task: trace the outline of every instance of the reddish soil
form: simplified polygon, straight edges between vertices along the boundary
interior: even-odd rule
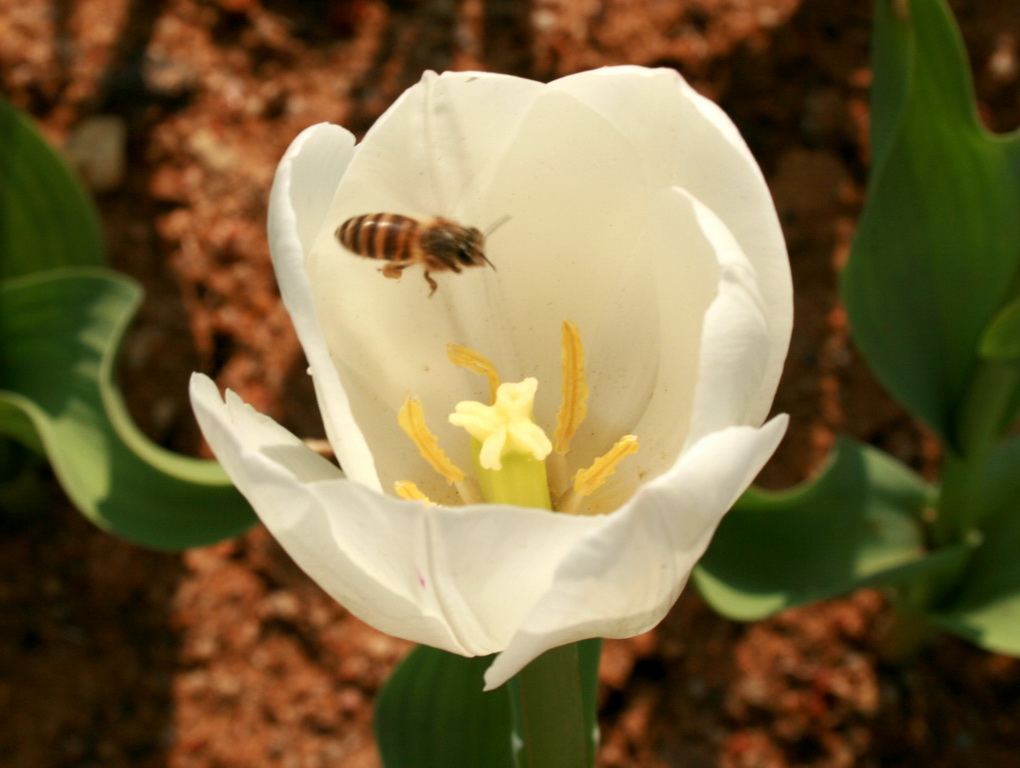
[[[149,293],[123,353],[122,382],[137,420],[159,442],[190,453],[203,450],[184,393],[189,372],[203,370],[303,436],[322,436],[300,349],[276,291],[265,238],[266,198],[276,161],[299,129],[326,119],[362,132],[423,69],[482,68],[545,79],[617,62],[675,67],[730,112],[765,169],[786,229],[796,287],[796,329],[775,410],[792,413],[791,433],[761,479],[772,488],[802,480],[818,466],[839,430],[872,442],[932,477],[938,445],[881,391],[849,340],[835,284],[861,202],[866,171],[869,4],[858,0],[534,0],[530,3],[507,0],[160,0],[0,0],[0,93],[34,115],[54,142],[66,145],[90,116],[113,116],[126,131],[126,173],[95,183],[115,267],[141,280]],[[377,767],[370,727],[372,698],[408,645],[376,633],[345,613],[299,571],[260,527],[241,539],[177,556],[144,552],[93,529],[55,492],[51,508],[35,516],[0,516],[0,764],[16,768],[242,768]],[[890,615],[882,594],[869,592],[791,611],[751,626],[719,619],[690,591],[656,631],[628,641],[607,643],[602,672],[603,768],[782,768],[1013,766],[1020,754],[1020,663],[944,638],[905,667],[884,667],[876,654]],[[987,122],[1001,131],[1019,124],[1020,5],[1014,0],[962,0],[953,4],[964,30]]]

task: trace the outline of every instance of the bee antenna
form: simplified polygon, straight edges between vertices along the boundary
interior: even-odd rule
[[[492,235],[495,231],[510,220],[511,216],[507,214],[498,219],[485,231],[484,236],[487,238]]]
[[[495,266],[487,257],[483,252],[482,256],[483,260],[495,271],[498,271]]]

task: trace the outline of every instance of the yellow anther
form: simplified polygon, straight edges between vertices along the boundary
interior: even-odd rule
[[[617,441],[610,451],[596,459],[591,466],[576,473],[573,482],[573,491],[581,497],[588,496],[604,484],[607,479],[614,473],[619,463],[627,456],[638,451],[639,442],[635,435],[625,435]]]
[[[447,355],[451,362],[455,365],[487,378],[490,390],[490,403],[494,403],[496,399],[496,394],[501,382],[495,366],[487,357],[469,348],[457,344],[449,343],[447,347]]]
[[[559,454],[566,454],[569,450],[571,440],[587,414],[587,400],[589,393],[586,378],[583,346],[578,328],[573,322],[566,320],[562,323],[561,344],[562,386],[561,404],[557,416],[557,426],[554,438],[554,449]]]
[[[441,475],[451,484],[463,482],[464,474],[449,458],[439,446],[437,437],[430,432],[425,422],[422,403],[418,397],[408,397],[398,413],[398,422],[401,428],[415,444],[423,458]]]
[[[394,488],[397,495],[406,500],[413,500],[422,501],[431,506],[435,506],[435,502],[431,501],[418,487],[415,483],[408,481],[395,481]]]

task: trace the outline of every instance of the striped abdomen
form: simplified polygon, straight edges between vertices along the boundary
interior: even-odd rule
[[[421,232],[425,225],[417,219],[397,214],[381,213],[359,215],[348,219],[338,228],[336,235],[341,244],[353,253],[369,258],[400,262],[420,261],[422,257],[420,244]]]

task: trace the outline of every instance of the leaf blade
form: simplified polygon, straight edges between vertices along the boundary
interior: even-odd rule
[[[65,266],[101,266],[106,262],[100,222],[91,198],[59,154],[53,150],[25,115],[0,97],[0,250],[0,280]]]
[[[100,527],[143,546],[164,550],[176,550],[239,535],[255,521],[253,513],[216,463],[173,454],[148,441],[129,418],[113,379],[114,362],[123,333],[140,299],[140,290],[132,281],[103,269],[67,268],[6,280],[0,287],[0,364],[0,432],[36,448],[43,447],[64,490],[80,510]]]
[[[969,547],[957,547],[926,553],[920,517],[932,499],[932,490],[913,472],[877,449],[842,437],[827,465],[815,478],[785,492],[750,490],[725,517],[693,577],[700,592],[716,610],[733,620],[757,620],[789,607],[838,595],[866,586],[894,585],[927,578],[957,566],[970,551]]]
[[[842,291],[854,337],[881,380],[897,399],[947,441],[954,442],[957,416],[976,370],[981,336],[996,311],[1017,290],[1020,267],[1020,133],[999,137],[989,134],[978,121],[963,45],[944,0],[910,0],[906,16],[897,14],[888,0],[876,0],[873,65],[876,88],[872,95],[874,168],[869,193],[842,281]]]
[[[390,768],[515,768],[512,746],[513,724],[509,688],[505,686],[484,693],[484,673],[494,657],[466,658],[425,646],[419,646],[408,655],[387,681],[376,703],[374,727],[383,765]],[[602,640],[594,639],[579,643],[582,691],[590,727],[595,730],[599,660]]]

